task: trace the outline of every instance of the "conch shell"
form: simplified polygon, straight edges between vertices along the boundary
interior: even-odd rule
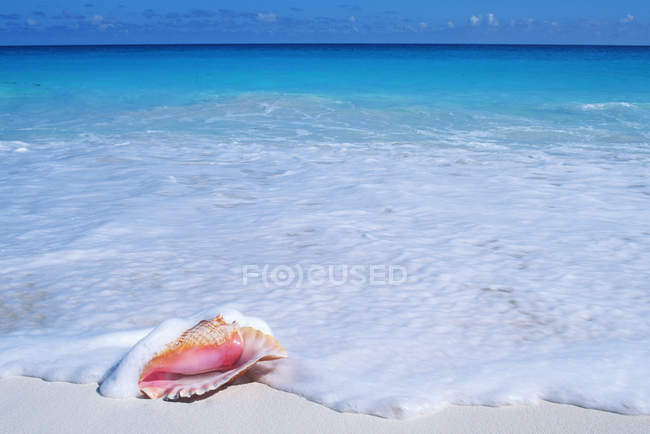
[[[286,351],[273,337],[251,327],[240,327],[236,322],[228,323],[220,315],[210,321],[202,320],[164,348],[147,363],[140,376],[138,387],[144,394],[153,399],[163,397],[170,399],[186,398],[195,395],[200,395],[220,387],[241,375],[258,362],[288,357]]]

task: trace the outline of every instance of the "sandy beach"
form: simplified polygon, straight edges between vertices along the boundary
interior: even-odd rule
[[[189,403],[141,399],[110,399],[98,395],[95,384],[84,385],[46,381],[22,376],[0,380],[0,407],[4,409],[0,424],[0,432],[58,433],[73,432],[152,432],[161,433],[184,432],[270,433],[301,432],[365,432],[382,433],[405,432],[483,433],[524,432],[529,433],[606,432],[647,433],[650,428],[650,416],[630,416],[545,402],[537,404],[494,408],[477,406],[452,406],[430,415],[407,420],[392,420],[359,414],[339,413],[290,393],[278,391],[259,383],[240,384],[228,387],[205,399]]]

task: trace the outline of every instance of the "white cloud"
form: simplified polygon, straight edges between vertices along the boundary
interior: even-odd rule
[[[475,15],[472,15],[469,19],[472,26],[477,26],[480,24],[481,18]]]
[[[447,23],[447,27],[451,29],[455,28],[455,25],[453,21],[448,21]]]
[[[512,27],[521,27],[519,26],[532,27],[535,23],[536,25],[536,20],[532,18],[521,18],[519,19],[510,19],[509,24]],[[555,22],[544,21],[544,24],[555,26],[559,25],[559,23]]]
[[[37,23],[34,19],[30,18],[29,17],[26,21],[26,23],[30,26],[35,26]]]
[[[620,22],[625,24],[633,22],[635,19],[636,18],[632,15],[628,13],[627,15],[620,19]]]
[[[88,18],[88,19],[92,25],[93,24],[98,29],[102,31],[112,28],[116,27],[116,24],[109,22],[101,15],[96,14]]]
[[[493,13],[488,13],[487,16],[488,24],[492,26],[498,26],[499,24],[498,20],[495,17]]]
[[[348,19],[348,21],[352,22],[356,22],[357,20],[355,16],[349,16]]]
[[[265,22],[269,23],[276,22],[277,18],[275,14],[273,13],[263,13],[259,12],[257,15],[257,20],[261,22]]]
[[[419,26],[421,29],[425,29],[430,25],[426,22],[421,22],[420,21]]]

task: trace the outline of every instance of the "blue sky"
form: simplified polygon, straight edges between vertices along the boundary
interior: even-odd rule
[[[632,0],[611,1],[555,0],[482,2],[466,0],[439,2],[420,0],[404,0],[400,1],[374,0],[315,2],[287,0],[263,1],[241,0],[212,1],[202,0],[171,1],[133,0],[120,2],[103,0],[61,1],[27,0],[3,0],[0,6],[0,44],[188,43],[317,42],[505,43],[650,44],[650,1]]]

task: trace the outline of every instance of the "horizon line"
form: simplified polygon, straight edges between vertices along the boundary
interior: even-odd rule
[[[464,42],[454,43],[439,43],[433,42],[429,43],[415,42],[318,42],[228,42],[224,43],[214,42],[178,43],[168,42],[162,43],[93,43],[55,44],[0,44],[0,48],[55,48],[78,47],[132,47],[159,46],[163,47],[180,46],[297,46],[295,45],[304,46],[517,46],[540,47],[604,47],[637,48],[650,48],[650,44],[613,44],[597,43],[593,44],[587,43],[515,43],[483,43],[479,42],[473,43]]]

